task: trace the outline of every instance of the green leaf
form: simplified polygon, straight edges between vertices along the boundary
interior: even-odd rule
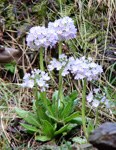
[[[71,114],[73,112],[79,100],[80,99],[75,99],[72,104],[71,110]]]
[[[67,101],[69,102],[65,103],[64,109],[62,110],[61,114],[59,114],[61,118],[62,119],[63,119],[70,115],[71,111],[72,103],[74,102],[71,101]]]
[[[113,96],[116,101],[116,94]]]
[[[36,137],[35,135],[35,140],[38,140],[44,142],[51,140],[51,137],[43,136],[39,136],[38,134]]]
[[[66,131],[68,126],[70,125],[68,124],[64,126],[54,133],[54,135],[57,135]]]
[[[69,130],[73,130],[71,129],[77,126],[77,124],[69,124],[69,126],[68,126],[66,131],[69,132],[71,131]]]
[[[57,127],[57,123],[55,123],[54,126],[54,131],[55,131]]]
[[[65,123],[69,122],[73,119],[78,117],[79,116],[79,112],[76,112],[72,114],[68,117],[63,120]]]
[[[53,102],[57,102],[56,101],[58,97],[58,90],[57,90],[53,93],[52,98]]]
[[[67,102],[65,103],[64,102],[61,102],[61,106],[58,107],[58,110],[56,109],[57,111],[56,111],[56,117],[58,116],[59,119],[62,119],[63,118],[62,112],[63,112],[64,109],[67,103]],[[57,112],[57,111],[59,111]]]
[[[106,87],[104,87],[105,92],[109,100],[111,100],[110,94],[109,93]]]
[[[15,108],[16,113],[21,117],[27,122],[28,122],[28,123],[40,128],[41,125],[40,122],[39,118],[35,115],[29,112],[22,110],[18,108]]]
[[[78,143],[79,144],[83,144],[87,143],[86,139],[83,139],[79,137],[75,137],[71,140],[74,142]]]
[[[40,130],[35,127],[27,124],[21,123],[20,122],[21,126],[22,126],[27,130],[35,132],[38,132]]]
[[[46,111],[46,115],[57,123],[59,122],[55,117],[51,115],[49,111]]]
[[[77,123],[78,125],[82,125],[82,118],[80,117],[78,117],[73,119],[69,122],[73,123]]]
[[[75,101],[73,100],[77,99],[78,95],[77,91],[75,89],[70,95],[65,97],[64,100],[66,102],[70,100],[71,101]]]
[[[11,62],[5,65],[5,69],[8,70],[13,73],[15,72],[15,67],[16,63],[15,62]]]
[[[94,125],[92,120],[90,120],[87,127],[87,132],[89,136],[90,132],[94,130]]]
[[[50,118],[46,115],[45,111],[46,113],[46,108],[43,106],[39,106],[37,110],[38,116],[39,117],[40,115],[40,121],[42,119],[50,121]]]
[[[51,123],[46,120],[42,120],[43,125],[43,129],[42,130],[43,134],[47,136],[52,138],[54,135],[54,127],[50,124]]]
[[[47,120],[50,121],[50,118],[45,114],[47,113],[45,113],[47,109],[46,108],[46,107],[43,102],[43,98],[42,93],[40,95],[39,91],[37,94],[38,98],[38,102],[37,113],[39,119]],[[47,99],[47,104],[49,108],[50,110],[51,108],[52,107],[48,105],[51,105],[50,101]]]
[[[78,95],[77,91],[73,91],[69,96],[65,97],[63,103],[64,101],[64,107],[62,111],[59,115],[61,119],[63,119],[70,115],[70,113],[72,113],[73,112],[78,101],[78,99],[76,99]]]
[[[57,90],[53,93],[52,98],[52,110],[54,114],[54,116],[57,116],[57,102],[58,94],[58,90]]]
[[[78,97],[78,93],[75,89],[69,96],[71,100],[74,100]]]

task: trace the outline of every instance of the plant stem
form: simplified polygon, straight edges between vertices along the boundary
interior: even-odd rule
[[[35,92],[36,96],[36,101],[35,106],[36,104],[37,115],[39,118],[39,120],[41,120],[41,116],[39,110],[38,95],[38,92],[37,87],[38,87],[36,83],[36,88]]]
[[[44,71],[43,58],[43,47],[41,47],[40,50],[40,67],[41,71]]]
[[[60,104],[63,100],[63,91],[62,78],[62,74],[61,76],[62,70],[59,70],[59,86],[60,100]],[[60,41],[59,44],[59,55],[63,54],[62,53],[62,41]]]
[[[58,120],[58,116],[59,114],[58,112],[59,108],[58,110],[60,103],[60,99],[59,101],[60,97],[60,90],[62,89],[60,89],[62,82],[62,80],[60,80],[59,83],[59,87],[57,99],[57,109],[56,107],[57,113],[57,118]]]
[[[86,139],[88,139],[88,136],[86,131],[86,127],[85,114],[85,104],[86,92],[86,88],[87,78],[85,78],[84,81],[84,83],[82,95],[82,119],[83,129]]]
[[[41,47],[40,50],[40,67],[41,71],[44,71],[43,56],[43,47]],[[47,106],[46,96],[46,92],[44,91],[42,94],[42,96],[45,106]]]
[[[96,119],[95,124],[95,128],[97,128],[98,118],[98,106],[96,109]]]

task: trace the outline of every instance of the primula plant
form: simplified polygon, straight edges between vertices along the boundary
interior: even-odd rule
[[[30,88],[34,88],[36,98],[35,107],[35,115],[28,112],[17,109],[16,110],[19,116],[23,117],[25,121],[34,126],[32,126],[25,124],[21,124],[27,131],[36,132],[36,139],[38,140],[45,141],[50,140],[55,137],[59,134],[63,133],[67,133],[73,128],[78,125],[78,122],[80,124],[79,112],[74,112],[75,107],[78,101],[77,96],[77,91],[73,91],[69,96],[65,97],[63,96],[62,83],[62,79],[60,67],[61,64],[57,62],[56,63],[57,70],[59,70],[59,90],[54,92],[53,96],[52,97],[52,103],[46,96],[46,88],[48,88],[48,84],[46,82],[50,79],[47,73],[44,72],[43,57],[43,48],[44,48],[55,46],[56,42],[60,41],[59,44],[59,59],[64,58],[61,54],[62,54],[62,41],[74,38],[76,35],[76,29],[74,25],[74,21],[70,18],[68,17],[64,17],[64,18],[57,20],[53,23],[53,22],[48,24],[48,28],[38,26],[34,27],[31,28],[26,40],[27,40],[27,45],[31,48],[37,50],[41,49],[40,50],[40,70],[33,69],[35,70],[30,73],[25,74],[23,79],[24,81],[22,85],[24,87]],[[37,88],[41,88],[41,92],[39,93]],[[39,135],[41,134],[42,136]]]
[[[59,137],[62,133],[62,136],[66,135],[74,128],[82,124],[84,132],[86,139],[88,138],[88,135],[86,127],[85,109],[86,91],[86,87],[87,81],[95,80],[99,81],[98,75],[103,72],[102,67],[98,64],[95,63],[91,57],[85,58],[84,56],[80,58],[68,57],[64,54],[62,54],[62,41],[69,40],[75,38],[77,30],[74,24],[74,21],[69,17],[64,17],[48,24],[48,28],[37,26],[31,28],[29,33],[27,37],[27,45],[31,48],[36,50],[40,50],[40,69],[35,69],[30,73],[26,73],[23,78],[22,87],[26,88],[30,88],[34,90],[35,96],[36,101],[33,101],[33,108],[34,114],[27,111],[22,110],[18,108],[15,109],[18,115],[24,119],[29,124],[25,124],[21,123],[22,126],[30,133],[35,134],[35,139],[41,141],[47,141]],[[52,59],[47,67],[49,71],[53,71],[55,68],[59,73],[59,87],[57,92],[56,90],[52,96],[52,100],[48,100],[46,90],[49,86],[50,78],[48,74],[44,71],[43,58],[43,48],[55,46],[58,41],[59,43],[59,56],[58,60],[55,58]],[[74,111],[76,105],[79,101],[77,91],[73,91],[70,95],[65,97],[63,91],[63,77],[67,76],[68,74],[72,74],[75,80],[82,80],[83,85],[82,102],[82,120],[80,117],[78,111]],[[98,99],[94,99],[92,92],[87,96],[87,100],[92,103],[93,106],[96,107],[99,105]]]
[[[65,133],[65,135],[73,128],[77,126],[77,125],[81,125],[81,119],[79,116],[79,112],[74,112],[75,107],[78,101],[77,96],[77,91],[73,91],[69,96],[66,96],[63,100],[62,105],[58,105],[58,91],[55,91],[52,97],[52,102],[46,97],[45,92],[46,88],[48,88],[48,84],[46,82],[50,79],[47,73],[38,69],[39,70],[33,69],[35,70],[30,73],[32,74],[25,74],[24,79],[23,77],[24,81],[22,84],[23,87],[32,88],[34,88],[36,99],[33,106],[34,114],[31,113],[27,111],[22,110],[18,108],[15,109],[18,115],[24,119],[28,124],[21,123],[21,124],[27,131],[28,132],[33,134],[36,133],[35,139],[41,141],[47,141],[57,137],[60,133],[61,134]],[[38,91],[38,90],[38,86],[41,90],[40,94]]]
[[[99,65],[93,62],[93,59],[90,57],[89,56],[87,60],[85,57],[83,57],[74,59],[73,57],[69,57],[67,60],[67,56],[63,54],[59,56],[60,60],[58,62],[54,57],[53,59],[50,63],[50,65],[48,65],[49,71],[50,71],[54,70],[52,69],[61,70],[61,75],[64,76],[70,74],[68,73],[72,73],[74,77],[75,80],[81,79],[80,80],[84,79],[83,91],[82,102],[82,118],[83,128],[86,138],[88,138],[87,130],[86,127],[85,110],[85,106],[86,92],[86,88],[87,80],[90,81],[95,80],[99,80],[98,75],[103,72],[102,67]],[[90,96],[92,102],[93,99],[93,95],[91,93],[88,95],[88,99]],[[93,103],[93,105],[98,105],[98,100],[94,100]]]

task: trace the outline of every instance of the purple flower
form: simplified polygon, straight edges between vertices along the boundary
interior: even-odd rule
[[[48,86],[48,84],[46,82],[51,79],[50,78],[48,75],[48,73],[44,73],[46,72],[39,70],[41,69],[33,69],[35,70],[31,71],[31,75],[30,73],[26,73],[24,77],[23,78],[24,82],[22,83],[22,87],[34,88],[33,87],[35,86],[33,85],[37,85],[41,88],[42,92],[44,88],[45,90]]]
[[[55,59],[54,58],[51,62],[50,60],[50,65],[48,65],[49,72],[50,71],[52,71],[54,69],[58,70],[62,69],[62,76],[64,76],[70,73],[68,72],[70,72],[74,75],[74,79],[82,79],[87,78],[88,81],[94,80],[98,80],[98,76],[102,71],[102,67],[99,65],[92,62],[91,63],[92,59],[92,58],[89,57],[89,60],[85,59],[85,57],[84,56],[80,58],[75,59],[72,57],[67,58],[66,55],[62,54],[63,55],[59,56],[59,61],[58,61]],[[97,68],[97,67],[100,69],[99,71]]]
[[[105,101],[106,97],[104,95],[101,100],[101,104],[102,103]]]
[[[50,80],[50,76],[49,78],[48,73],[46,73],[42,76],[43,80],[47,81]]]
[[[24,87],[33,88],[34,86],[34,80],[30,79],[32,80],[27,79],[23,81],[25,82],[23,84],[22,82],[22,87]]]
[[[92,106],[97,107],[99,106],[100,102],[99,100],[94,99],[92,103]]]
[[[26,73],[23,78],[25,80],[29,78],[30,76],[30,74],[28,73]]]
[[[93,98],[93,93],[91,91],[86,98],[89,103],[92,102]]]
[[[56,20],[53,22],[49,22],[48,27],[49,28],[55,30],[55,32],[56,32],[58,36],[58,40],[62,41],[72,39],[76,37],[77,30],[74,24],[74,22],[71,17],[66,16],[66,17]]]
[[[80,79],[87,78],[88,81],[95,80],[99,79],[98,78],[98,76],[102,71],[103,73],[102,67],[99,65],[90,61],[92,61],[92,58],[89,57],[89,60],[85,59],[84,55],[83,57],[82,57],[78,59],[78,57],[75,61],[74,59],[72,64],[71,62],[70,68],[71,74],[72,72],[75,76],[75,79]]]
[[[41,77],[40,79],[36,79],[36,82],[38,86],[43,87],[44,87],[45,83],[45,82]]]
[[[56,69],[59,70],[62,68],[62,63],[58,62],[56,64]]]
[[[85,77],[85,76],[82,72],[79,72],[75,75],[74,79],[78,80],[79,79],[84,79]]]
[[[65,59],[63,58],[67,59],[67,56],[65,54],[61,54],[60,56],[59,54],[59,59]]]
[[[48,65],[48,70],[51,71],[55,69],[56,67],[57,61],[54,57],[51,62],[50,60],[50,65]]]
[[[110,107],[109,102],[108,98],[107,100],[106,98],[105,104],[108,109]]]
[[[65,76],[69,74],[68,67],[65,67],[61,74],[63,76]]]
[[[101,90],[99,88],[95,88],[92,90],[96,93],[97,93]]]
[[[27,44],[30,48],[38,50],[40,47],[45,47],[46,49],[49,45],[51,47],[53,46],[57,43],[58,39],[58,37],[55,31],[51,28],[49,28],[49,29],[42,26],[43,27],[37,26],[35,27],[33,27],[31,28],[29,33],[26,39],[27,43]]]

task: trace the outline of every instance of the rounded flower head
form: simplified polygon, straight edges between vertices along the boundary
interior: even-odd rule
[[[44,73],[46,72],[39,70],[41,69],[34,69],[31,73],[30,75],[30,73],[26,73],[24,77],[23,78],[24,82],[22,83],[22,87],[34,88],[33,87],[35,86],[33,85],[38,85],[41,89],[42,92],[44,90],[45,92],[45,90],[48,86],[48,84],[46,82],[51,79],[50,78],[48,75],[48,73]]]
[[[49,22],[48,27],[48,28],[52,29],[50,28],[54,29],[58,36],[58,39],[61,41],[72,39],[76,37],[77,30],[74,24],[74,22],[71,17],[66,16],[66,17],[56,20],[53,22]]]
[[[27,43],[27,44],[30,48],[37,49],[37,50],[41,47],[45,47],[46,49],[49,45],[51,47],[55,45],[58,39],[58,37],[54,30],[52,28],[50,29],[49,27],[49,29],[42,26],[43,27],[37,26],[33,27],[30,29],[30,30],[28,35],[26,39]]]
[[[74,79],[79,80],[77,79],[82,79],[86,78],[89,80],[87,81],[96,80],[98,79],[98,75],[102,72],[103,72],[102,68],[101,66],[97,64],[92,62],[92,58],[90,56],[89,59],[87,59],[84,57],[79,58],[75,59],[72,57],[67,58],[67,56],[63,54],[59,56],[59,61],[57,61],[54,57],[52,61],[50,61],[50,65],[48,65],[49,72],[50,71],[51,71],[55,69],[57,70],[61,70],[62,68],[62,74],[60,75],[64,76],[69,74],[70,71],[74,76]],[[94,74],[93,71],[93,70],[95,70]],[[98,68],[100,69],[97,69]]]
[[[102,68],[101,66],[97,64],[92,62],[92,58],[90,56],[89,59],[85,59],[85,57],[81,57],[81,58],[78,59],[78,57],[75,61],[74,59],[73,62],[71,65],[70,69],[71,73],[73,73],[75,75],[75,79],[82,79],[87,78],[88,81],[95,80],[99,79],[98,78],[98,75],[103,72]]]

